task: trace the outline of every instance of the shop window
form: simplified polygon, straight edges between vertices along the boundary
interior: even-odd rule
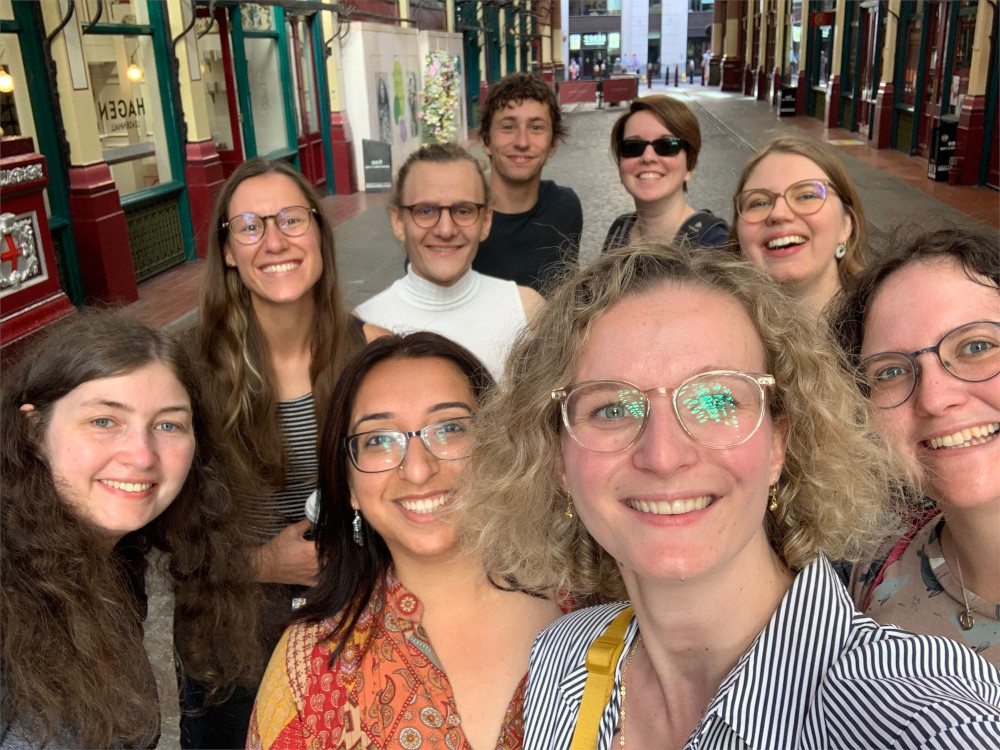
[[[570,0],[569,5],[569,15],[573,16],[596,15],[621,15],[622,0]]]
[[[274,31],[274,20],[271,6],[260,3],[244,3],[240,5],[242,26],[244,31]]]
[[[102,33],[84,35],[83,47],[93,98],[103,159],[110,167],[113,179],[120,194],[124,195],[168,182],[172,179],[164,121],[160,100],[160,84],[156,68],[151,36],[132,36]],[[124,14],[136,23],[144,24],[145,4],[126,7],[122,5],[112,7],[120,14],[129,8],[138,11],[136,15]]]
[[[280,75],[280,62],[277,39],[248,37],[244,40],[247,63],[247,78],[249,82],[257,153],[263,155],[289,147],[286,125],[283,95],[284,90]]]
[[[16,34],[1,34],[0,39],[0,136],[34,136],[33,124],[25,75],[21,59],[19,42]]]
[[[962,105],[962,101],[968,92],[970,68],[973,55],[973,48],[977,8],[977,3],[973,0],[963,0],[959,7],[956,31],[955,46],[955,54],[952,72],[952,79],[950,97],[950,105],[953,112],[960,112]]]
[[[903,77],[903,83],[900,100],[904,104],[912,107],[916,101],[916,82],[919,68],[922,62],[920,55],[921,38],[923,29],[923,0],[912,5],[905,29],[905,51]]]
[[[785,37],[786,41],[786,58],[788,62],[788,73],[789,79],[787,83],[793,86],[797,86],[800,61],[802,34],[802,0],[793,0],[788,7],[788,12]]]
[[[232,118],[230,111],[230,100],[222,45],[225,39],[228,44],[228,24],[223,20],[221,29],[218,13],[215,19],[204,17],[197,18],[195,29],[199,37],[198,46],[201,56],[200,71],[208,99],[208,109],[212,138],[218,151],[232,151],[235,147],[235,139],[233,133],[233,122],[239,118]]]
[[[319,120],[316,105],[314,78],[312,36],[308,20],[300,19],[286,20],[286,37],[288,41],[289,69],[293,85],[293,97],[297,135],[301,136],[307,133],[316,133],[319,128]]]

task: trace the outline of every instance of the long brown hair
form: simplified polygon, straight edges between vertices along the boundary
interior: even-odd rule
[[[182,668],[220,697],[234,684],[249,679],[260,661],[247,540],[237,526],[228,479],[218,459],[214,430],[199,398],[194,370],[184,350],[166,334],[117,313],[88,310],[52,331],[9,372],[0,395],[2,494],[0,563],[3,567],[0,624],[2,628],[2,704],[4,720],[30,735],[31,742],[67,737],[82,747],[109,747],[116,743],[148,746],[159,728],[159,707],[148,659],[143,647],[143,580],[149,551],[156,546],[169,554],[167,573],[175,593],[176,611],[184,629],[178,640]],[[126,374],[155,361],[164,364],[176,376],[191,400],[196,449],[189,475],[175,501],[154,521],[121,539],[110,554],[93,525],[76,515],[60,496],[41,446],[55,403],[87,381]],[[29,419],[20,409],[25,403],[35,406]]]
[[[208,376],[205,384],[213,402],[220,411],[225,435],[261,478],[276,488],[282,484],[286,467],[286,457],[277,420],[277,402],[267,343],[252,306],[250,296],[236,268],[227,266],[223,257],[229,231],[223,227],[234,191],[247,179],[272,174],[285,175],[301,190],[319,228],[322,274],[313,288],[315,307],[310,375],[318,420],[325,413],[336,379],[344,365],[365,343],[360,325],[353,325],[341,297],[335,261],[333,232],[315,189],[298,172],[284,162],[255,158],[240,164],[224,184],[213,210],[206,272],[202,283],[197,338]]]

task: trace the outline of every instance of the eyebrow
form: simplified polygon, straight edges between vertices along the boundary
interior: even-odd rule
[[[129,412],[135,412],[134,408],[126,404],[108,399],[95,398],[81,403],[80,407],[92,407],[96,406]],[[156,414],[176,412],[182,412],[188,414],[192,414],[193,412],[190,406],[180,405],[168,405],[157,410]]]
[[[471,406],[465,402],[461,401],[449,401],[439,403],[434,405],[427,410],[429,414],[454,408],[463,409],[472,415],[473,411]],[[392,419],[395,415],[393,412],[379,412],[364,415],[360,417],[355,421],[352,432],[358,429],[361,424],[366,421],[376,421]]]

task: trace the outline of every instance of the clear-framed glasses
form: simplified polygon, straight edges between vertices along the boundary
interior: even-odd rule
[[[264,237],[268,219],[273,219],[278,229],[285,235],[291,237],[299,236],[305,233],[310,225],[312,215],[316,213],[316,209],[300,206],[291,206],[283,209],[275,214],[260,216],[250,213],[237,215],[230,218],[221,225],[223,229],[228,229],[232,237],[242,244],[254,244],[258,242]]]
[[[346,437],[344,441],[352,464],[360,471],[366,473],[378,473],[398,468],[404,463],[410,438],[419,437],[430,454],[439,460],[455,460],[467,457],[472,449],[475,416],[465,416],[441,420],[416,431],[378,430],[360,433]]]
[[[783,192],[777,193],[761,188],[743,191],[734,197],[736,211],[742,220],[750,224],[764,222],[770,215],[778,198],[782,197],[791,211],[800,216],[810,215],[819,211],[823,206],[828,194],[834,190],[828,181],[821,180],[804,180],[791,185]]]
[[[452,222],[457,226],[466,227],[474,225],[479,218],[481,211],[487,204],[465,201],[447,205],[440,205],[429,203],[419,203],[400,207],[410,212],[412,219],[417,226],[423,228],[431,228],[437,225],[443,211],[448,211]]]
[[[656,155],[663,157],[675,156],[683,150],[687,151],[689,147],[688,142],[675,136],[665,136],[652,140],[644,140],[635,138],[621,139],[618,143],[618,151],[620,158],[628,159],[641,157],[645,152],[648,146],[652,146]]]
[[[643,390],[624,380],[594,380],[555,389],[550,395],[553,400],[560,402],[563,422],[572,438],[586,450],[596,453],[618,453],[637,443],[647,424],[651,407],[649,394],[658,393],[671,398],[674,413],[683,430],[696,442],[707,447],[721,449],[736,446],[750,439],[762,423],[765,407],[764,387],[775,385],[774,376],[729,370],[704,372],[693,376],[674,388],[660,387]]]
[[[921,371],[916,360],[921,354],[934,353],[944,370],[958,379],[968,382],[980,382],[988,380],[1000,374],[1000,322],[979,321],[962,325],[945,334],[937,344],[911,353],[895,352],[883,352],[866,357],[859,365],[859,378],[874,406],[885,409],[896,407],[906,402],[914,392]]]

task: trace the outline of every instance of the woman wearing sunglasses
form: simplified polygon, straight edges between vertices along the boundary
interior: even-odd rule
[[[853,748],[980,747],[1000,730],[1000,672],[957,643],[880,626],[856,612],[829,559],[857,559],[893,521],[884,500],[893,485],[888,454],[865,423],[865,403],[838,363],[838,352],[761,271],[730,256],[657,246],[634,246],[602,257],[570,279],[550,299],[531,336],[520,339],[509,360],[517,379],[484,407],[473,462],[476,473],[466,498],[465,519],[479,531],[483,558],[490,575],[538,591],[569,592],[577,601],[596,596],[615,602],[568,614],[542,632],[532,651],[525,707],[525,746],[537,750],[576,748]]]
[[[850,288],[835,324],[842,343],[859,368],[860,380],[874,408],[875,421],[913,466],[918,490],[928,501],[909,510],[910,531],[900,540],[893,540],[873,563],[855,568],[856,601],[863,611],[880,622],[891,622],[916,632],[948,636],[976,650],[995,665],[1000,665],[1000,439],[1000,251],[996,239],[953,228],[927,233],[897,245],[862,274]]]
[[[865,266],[868,252],[867,226],[859,197],[839,158],[830,146],[806,137],[783,136],[773,140],[750,159],[744,168],[734,198],[734,222],[731,234],[745,257],[763,269],[792,295],[799,298],[818,316],[845,283]]]
[[[253,159],[239,165],[223,186],[214,208],[195,342],[198,358],[204,365],[203,383],[209,404],[216,408],[229,448],[244,465],[246,485],[241,491],[241,509],[261,545],[256,556],[259,582],[273,584],[261,590],[272,607],[266,618],[276,620],[267,650],[272,648],[287,621],[296,588],[314,584],[318,564],[314,542],[305,538],[310,524],[304,513],[305,502],[315,486],[318,421],[325,412],[334,383],[345,363],[371,337],[385,331],[362,323],[344,308],[337,278],[332,230],[315,189],[296,171],[284,162]],[[254,692],[239,692],[229,704],[213,713],[198,713],[198,687],[189,683],[184,701],[192,712],[183,722],[184,747],[243,747]]]
[[[697,211],[686,202],[687,183],[695,168],[701,144],[700,127],[697,118],[688,106],[678,99],[663,95],[651,95],[633,100],[628,111],[617,120],[611,133],[611,150],[618,166],[621,183],[635,200],[636,212],[620,215],[612,225],[604,242],[603,251],[642,241],[678,239],[700,246],[723,247],[728,241],[728,227],[724,220],[707,210]]]
[[[553,602],[492,584],[477,558],[458,547],[456,528],[462,514],[454,512],[481,402],[493,380],[472,353],[436,333],[423,332],[382,338],[368,346],[346,368],[333,395],[321,445],[320,500],[317,540],[322,565],[318,582],[273,655],[258,696],[248,747],[270,749],[368,747],[401,750],[413,748],[520,748],[522,703],[529,648],[537,633],[560,614]]]

